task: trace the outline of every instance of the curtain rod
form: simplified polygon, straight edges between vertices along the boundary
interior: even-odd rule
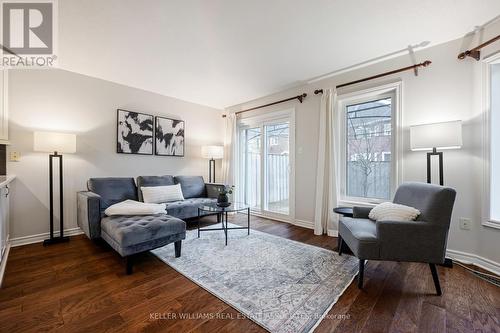
[[[371,80],[401,72],[411,70],[413,69],[415,71],[415,75],[417,75],[417,71],[419,67],[425,67],[429,66],[432,62],[429,60],[424,61],[424,62],[410,66],[405,67],[390,71],[379,74],[365,78],[346,83],[342,84],[336,86],[336,88],[340,88],[351,85]],[[323,89],[318,89],[314,91],[314,94],[319,94],[323,93]]]
[[[498,40],[500,40],[500,35],[497,36],[477,46],[476,47],[461,53],[458,55],[458,59],[462,60],[466,58],[468,56],[473,58],[478,61],[480,60],[480,50],[490,44]]]
[[[245,112],[253,110],[270,106],[285,102],[290,101],[296,99],[298,99],[301,104],[306,97],[307,95],[308,94],[304,93],[303,94],[292,97],[263,105],[247,109],[235,112],[235,114],[239,114]],[[221,116],[224,118],[227,116],[225,114]]]

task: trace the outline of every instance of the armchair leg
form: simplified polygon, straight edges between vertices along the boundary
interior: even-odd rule
[[[429,265],[432,275],[437,295],[440,296],[442,295],[439,279],[435,264],[430,263]]]
[[[359,261],[359,265],[358,282],[358,288],[361,289],[363,288],[363,281],[364,269],[365,261],[364,259],[360,259]]]
[[[343,248],[343,240],[339,234],[338,239],[338,252],[339,256],[341,256],[343,251],[342,252]]]
[[[181,256],[181,249],[182,241],[180,240],[175,242],[174,243],[175,253],[175,257],[178,258]]]

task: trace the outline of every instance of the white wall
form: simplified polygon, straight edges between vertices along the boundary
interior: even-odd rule
[[[463,146],[462,150],[446,151],[444,155],[444,166],[445,184],[455,188],[458,194],[451,225],[448,248],[478,255],[500,264],[500,230],[481,226],[481,187],[483,158],[482,153],[482,119],[480,79],[480,63],[470,58],[460,61],[456,56],[463,50],[477,45],[479,41],[468,38],[453,41],[417,52],[416,57],[418,63],[428,59],[432,61],[432,65],[425,69],[421,69],[417,78],[410,71],[361,85],[365,87],[399,79],[403,81],[402,103],[403,147],[403,180],[426,181],[426,158],[424,152],[411,152],[409,148],[409,126],[416,124],[453,120],[464,120]],[[296,219],[312,223],[314,218],[315,182],[316,176],[320,97],[314,95],[313,91],[318,88],[328,88],[340,84],[413,64],[409,55],[392,59],[309,84],[278,93],[264,98],[228,108],[231,112],[289,97],[305,92],[308,96],[303,103],[292,102],[271,107],[257,112],[283,109],[295,104],[296,112]],[[472,231],[459,230],[458,217],[468,217],[473,219]],[[500,33],[500,24],[495,24],[482,33],[483,41]],[[500,42],[482,52],[487,54],[500,49]],[[339,91],[339,94],[352,90],[352,86]]]
[[[77,154],[64,154],[64,180],[65,228],[76,228],[76,192],[86,189],[86,181],[89,177],[155,175],[202,175],[208,179],[208,161],[201,158],[201,144],[223,144],[223,123],[221,111],[176,99],[62,70],[11,70],[9,74],[9,89],[10,145],[7,150],[21,152],[21,162],[8,162],[8,173],[18,175],[12,185],[11,208],[11,239],[48,232],[48,154],[33,152],[33,130],[63,131],[77,134]],[[116,111],[117,107],[155,115],[171,116],[185,120],[185,158],[171,157],[116,154]],[[219,160],[217,161],[217,176],[221,176]]]

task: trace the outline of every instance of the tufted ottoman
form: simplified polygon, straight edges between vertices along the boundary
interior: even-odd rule
[[[111,216],[102,218],[101,223],[101,237],[119,253],[123,257],[127,257],[127,273],[131,275],[133,263],[132,260],[132,255],[138,253],[147,251],[174,242],[175,248],[175,256],[180,258],[181,252],[181,241],[185,239],[186,231],[186,224],[183,220],[164,214],[156,215],[134,216]]]

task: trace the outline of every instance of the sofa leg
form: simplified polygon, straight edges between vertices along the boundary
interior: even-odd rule
[[[339,256],[341,256],[343,251],[343,240],[339,234],[338,239],[338,252]]]
[[[126,257],[126,273],[127,275],[131,275],[133,272],[133,256],[131,255]]]
[[[178,258],[181,256],[181,249],[182,241],[180,240],[175,242],[174,243],[175,253],[175,257]]]
[[[442,295],[439,279],[439,278],[435,264],[430,263],[429,265],[432,275],[437,295],[440,296]]]
[[[359,261],[359,265],[358,282],[358,288],[361,289],[363,288],[363,281],[364,269],[365,261],[364,259],[360,259]]]

